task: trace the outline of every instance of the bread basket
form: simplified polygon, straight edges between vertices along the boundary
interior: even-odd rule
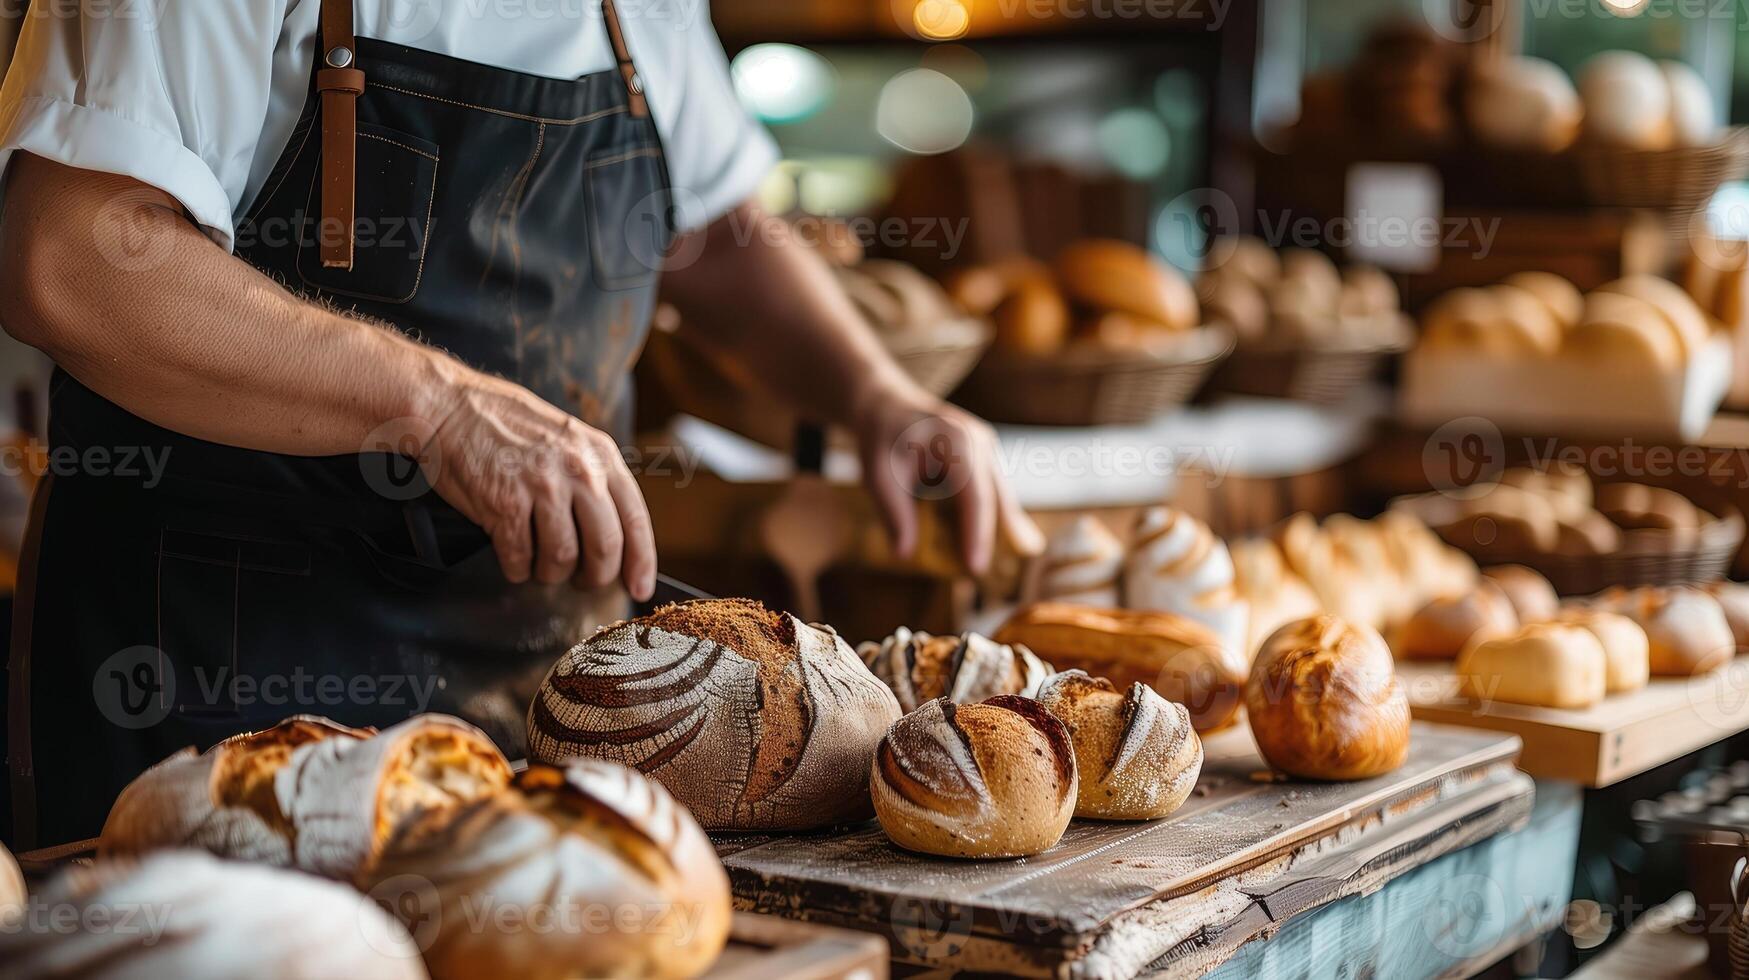
[[[934,395],[945,396],[961,383],[984,355],[993,337],[993,328],[985,321],[968,318],[954,324],[953,330],[921,331],[899,334],[881,333],[880,338],[894,358],[919,386]]]
[[[1323,405],[1341,404],[1353,390],[1377,375],[1385,361],[1409,348],[1407,339],[1395,342],[1330,346],[1265,347],[1240,345],[1214,370],[1206,389],[1211,392],[1298,400]]]
[[[1749,175],[1749,127],[1738,126],[1722,131],[1717,141],[1709,145],[1648,151],[1581,143],[1572,150],[1581,189],[1590,203],[1597,206],[1647,208],[1690,213],[1706,205],[1721,184]]]
[[[1022,356],[996,350],[983,357],[955,394],[955,401],[990,421],[1024,425],[1084,426],[1142,424],[1189,400],[1213,367],[1233,349],[1232,333],[1221,326],[1203,326],[1155,347],[1122,349],[1077,343],[1049,356]]]

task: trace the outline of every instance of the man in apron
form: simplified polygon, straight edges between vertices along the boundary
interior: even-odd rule
[[[722,53],[700,4],[474,4],[433,0],[254,0],[246,5],[174,1],[79,13],[40,3],[28,16],[0,101],[0,162],[6,178],[0,269],[6,331],[52,355],[50,471],[32,506],[9,668],[9,751],[18,844],[52,843],[94,834],[120,786],[162,756],[302,712],[379,726],[427,709],[469,716],[517,755],[526,700],[552,659],[624,598],[652,592],[656,560],[650,517],[618,447],[629,429],[627,374],[640,350],[658,285],[805,413],[856,433],[868,482],[905,551],[916,536],[911,491],[922,465],[959,494],[969,562],[987,563],[999,522],[1026,548],[1037,538],[998,478],[990,430],[912,386],[867,333],[819,260],[793,241],[748,231],[764,220],[745,202],[776,158],[770,140],[735,106]]]

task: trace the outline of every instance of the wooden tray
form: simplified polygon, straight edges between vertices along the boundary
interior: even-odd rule
[[[1415,719],[1509,733],[1524,740],[1519,766],[1538,778],[1568,780],[1595,788],[1607,786],[1749,728],[1749,657],[1739,657],[1719,670],[1697,678],[1655,678],[1640,691],[1609,697],[1594,707],[1578,711],[1499,703],[1480,704],[1458,696],[1458,682],[1449,663],[1398,662],[1397,672],[1408,693]]]
[[[1529,815],[1533,791],[1530,780],[1514,768],[1518,739],[1418,723],[1408,761],[1397,772],[1368,781],[1338,784],[1276,782],[1266,777],[1247,728],[1231,729],[1205,741],[1206,760],[1196,796],[1166,820],[1138,824],[1076,821],[1056,848],[1034,858],[991,862],[954,861],[900,852],[873,824],[811,835],[718,835],[715,839],[729,871],[739,908],[867,930],[887,937],[897,962],[944,968],[1040,976],[1131,977],[1143,972],[1193,976],[1207,971],[1251,938],[1273,931],[1282,920],[1347,895],[1367,891],[1435,857],[1519,824]]]

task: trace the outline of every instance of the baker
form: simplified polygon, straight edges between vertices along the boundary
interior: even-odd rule
[[[51,445],[81,460],[132,450],[159,468],[57,467],[34,499],[10,656],[9,751],[19,841],[50,843],[94,834],[119,787],[166,753],[310,711],[353,724],[383,724],[425,709],[472,718],[516,755],[528,698],[553,658],[624,596],[649,597],[657,569],[652,523],[620,448],[630,426],[628,373],[640,350],[659,284],[685,317],[811,417],[848,428],[860,445],[864,476],[904,553],[914,546],[917,468],[956,488],[967,562],[983,567],[1004,524],[1023,548],[1038,537],[999,479],[989,428],[916,388],[882,351],[814,253],[785,236],[764,235],[751,196],[777,159],[773,141],[737,106],[720,45],[699,3],[494,4],[409,0],[260,0],[244,5],[179,2],[73,13],[65,4],[34,4],[0,98],[0,164],[6,177],[0,260],[5,329],[52,356]]]

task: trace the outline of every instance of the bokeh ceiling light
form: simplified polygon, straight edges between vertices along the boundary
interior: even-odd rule
[[[961,37],[969,30],[970,12],[964,0],[918,0],[912,10],[912,26],[921,37],[930,40],[953,40]]]
[[[807,117],[820,110],[832,98],[833,72],[823,58],[808,49],[793,45],[776,43],[762,43],[750,46],[735,56],[731,64],[731,75],[736,92],[743,105],[764,121],[772,123],[794,122]]]
[[[1133,179],[1145,179],[1157,176],[1165,167],[1170,157],[1170,137],[1165,125],[1159,117],[1147,109],[1127,108],[1112,112],[1099,123],[1097,140],[1102,156],[1119,172]]]
[[[970,98],[961,86],[948,76],[930,69],[916,68],[896,74],[882,87],[876,106],[875,129],[882,137],[901,149],[920,154],[935,154],[955,149],[965,142],[973,127],[974,111]]]

